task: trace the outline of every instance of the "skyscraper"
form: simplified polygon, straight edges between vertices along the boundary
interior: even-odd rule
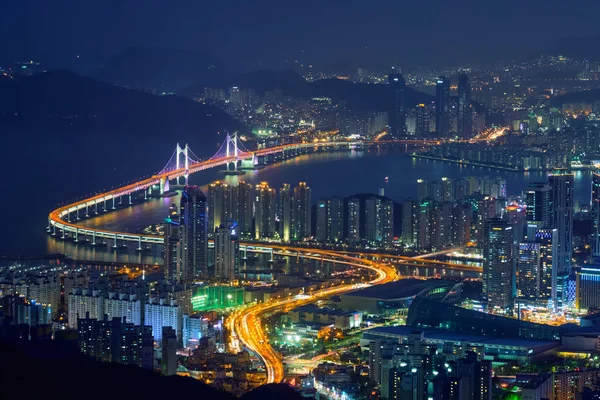
[[[181,267],[180,280],[185,282],[192,281],[198,277],[207,277],[207,229],[206,206],[206,198],[203,192],[196,186],[187,186],[182,193],[180,205],[180,225]]]
[[[249,238],[253,237],[252,227],[253,209],[253,189],[252,185],[240,180],[237,186],[232,187],[232,215],[231,219],[238,223],[239,236],[245,238]]]
[[[237,279],[239,270],[239,243],[237,233],[237,222],[229,221],[222,224],[215,231],[215,279],[222,282],[233,281]]]
[[[551,188],[549,184],[545,183],[532,183],[526,191],[526,209],[527,221],[537,222],[541,222],[542,226],[546,228],[550,227],[552,217],[551,200]]]
[[[592,208],[591,206],[593,224],[592,239],[592,255],[595,257],[600,257],[600,172],[594,172],[592,178]]]
[[[291,238],[292,222],[292,213],[293,209],[292,202],[292,192],[289,184],[284,183],[282,187],[279,192],[279,208],[278,213],[280,237],[284,242],[289,242]]]
[[[222,223],[232,218],[232,205],[231,186],[221,181],[215,181],[208,186],[208,200],[207,204],[208,222],[208,228],[207,228],[211,235]]]
[[[360,216],[361,212],[360,207],[360,200],[356,198],[352,198],[348,200],[346,207],[347,229],[347,239],[351,242],[359,242],[361,238],[360,233]]]
[[[393,201],[377,196],[373,196],[365,199],[365,238],[371,242],[378,243],[385,246],[391,246],[393,239],[394,206]]]
[[[415,131],[416,135],[421,136],[425,135],[429,133],[429,114],[427,106],[424,104],[418,104],[415,111],[416,115],[416,124]]]
[[[471,89],[469,77],[465,74],[460,74],[458,85],[458,133],[462,138],[467,139],[471,137],[472,133],[472,116],[471,93]]]
[[[311,189],[307,186],[306,182],[300,182],[297,187],[294,188],[293,195],[293,207],[292,216],[293,220],[292,237],[295,240],[303,240],[312,236],[311,231],[311,211],[310,207],[311,203]]]
[[[540,271],[540,243],[528,242],[522,242],[518,244],[517,267],[517,297],[528,302],[533,302],[539,300],[540,284],[540,280],[541,276]]]
[[[438,137],[449,134],[450,129],[450,82],[448,78],[441,76],[436,83],[436,133]]]
[[[422,179],[418,179],[417,182],[417,202],[420,203],[425,199],[429,197],[429,194],[430,186],[428,181]]]
[[[415,203],[411,200],[406,200],[402,205],[402,241],[404,245],[412,245],[414,242],[414,231],[413,229],[414,225]]]
[[[488,309],[507,313],[511,312],[513,307],[513,284],[514,280],[513,259],[513,231],[507,220],[492,218],[485,222],[483,241],[483,293],[488,303]]]
[[[180,281],[181,265],[180,236],[180,225],[178,221],[174,221],[170,218],[165,218],[164,227],[164,275],[166,280],[173,281]]]
[[[399,138],[406,135],[406,114],[404,100],[404,95],[406,87],[405,79],[401,74],[394,71],[388,75],[388,82],[390,86],[391,96],[390,101],[390,112],[389,110],[388,115],[390,130],[390,135],[395,138]]]
[[[553,266],[556,270],[557,278],[556,286],[558,303],[556,307],[562,307],[564,290],[563,289],[565,279],[571,271],[572,244],[573,234],[574,177],[567,169],[554,169],[549,177],[549,182],[552,189],[552,227],[555,228],[558,235],[556,252],[557,260],[553,260]]]
[[[339,198],[330,198],[332,199],[320,200],[317,205],[317,239],[322,242],[335,243],[343,240],[343,199]]]
[[[276,207],[275,202],[275,190],[269,187],[268,182],[262,182],[256,186],[255,195],[255,239],[259,239],[272,238],[275,233],[275,211]]]
[[[543,229],[536,231],[534,241],[540,244],[540,277],[539,281],[540,287],[538,296],[540,300],[550,301],[553,308],[557,308],[557,274],[555,269],[553,263],[558,257],[556,253],[558,248],[558,234],[556,229]]]

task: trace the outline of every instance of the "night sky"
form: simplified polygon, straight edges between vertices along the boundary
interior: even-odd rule
[[[600,11],[600,0],[487,0],[471,1],[429,0],[425,1],[383,0],[304,0],[300,1],[223,0],[217,1],[181,0],[18,0],[0,1],[0,62],[28,59],[39,59],[48,67],[64,67],[83,70],[97,67],[127,46],[156,46],[191,50],[208,49],[214,51],[232,68],[254,67],[262,62],[264,67],[278,67],[287,59],[320,66],[348,62],[367,65],[395,64],[409,66],[457,63],[492,59],[524,57],[543,50],[557,38],[598,34],[597,16]]]

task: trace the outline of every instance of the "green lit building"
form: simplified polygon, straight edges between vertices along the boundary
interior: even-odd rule
[[[205,286],[197,289],[191,299],[193,310],[198,312],[222,309],[239,306],[243,304],[244,300],[244,288],[228,286],[218,286]]]

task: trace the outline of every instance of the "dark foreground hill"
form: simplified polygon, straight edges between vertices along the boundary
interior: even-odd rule
[[[51,341],[38,343],[32,342],[0,342],[0,374],[3,384],[3,393],[10,394],[21,393],[25,398],[102,399],[172,398],[176,399],[189,397],[216,400],[235,400],[233,396],[190,378],[176,376],[165,377],[153,372],[143,370],[139,367],[96,362],[77,352],[75,345],[68,342]],[[300,395],[284,385],[267,385],[245,395],[242,399],[269,399],[284,398],[288,400],[301,399]]]

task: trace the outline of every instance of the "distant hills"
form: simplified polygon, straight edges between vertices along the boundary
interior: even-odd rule
[[[225,81],[215,82],[208,84],[201,82],[191,85],[178,93],[187,97],[194,97],[203,92],[205,87],[220,87],[225,88],[236,86],[255,90],[260,93],[275,89],[281,89],[285,95],[308,98],[315,97],[329,97],[336,101],[346,101],[348,107],[359,109],[374,109],[383,111],[389,109],[390,99],[390,86],[383,84],[369,84],[355,83],[338,79],[326,79],[308,82],[300,75],[293,70],[279,71],[262,70],[229,78]],[[413,107],[417,104],[432,101],[433,97],[408,87],[405,92],[406,108]]]
[[[600,35],[594,35],[592,36],[569,37],[562,38],[555,41],[546,49],[545,54],[556,55],[561,55],[580,60],[587,59],[591,61],[600,61]]]
[[[102,67],[94,73],[91,77],[101,80],[130,88],[151,92],[162,93],[172,93],[197,81],[208,82],[222,79],[227,75],[227,71],[216,55],[207,51],[201,52],[154,47],[130,47],[113,57]]]
[[[600,101],[600,89],[590,90],[570,93],[552,98],[550,101],[550,105],[554,106],[559,107],[566,103],[585,103],[590,104],[595,102],[593,101]]]
[[[66,70],[55,70],[28,77],[20,77],[13,80],[0,80],[0,126],[9,127],[14,130],[29,130],[42,129],[46,132],[63,132],[67,130],[85,130],[97,132],[102,135],[123,134],[130,138],[161,139],[168,137],[169,142],[180,142],[201,143],[211,149],[223,141],[218,132],[239,130],[244,128],[240,123],[223,112],[211,106],[197,103],[189,99],[177,96],[159,96],[120,87],[93,79],[81,76]]]

